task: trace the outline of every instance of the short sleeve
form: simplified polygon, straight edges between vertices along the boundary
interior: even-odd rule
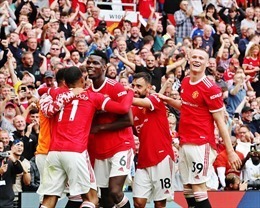
[[[223,94],[221,90],[221,88],[216,85],[214,85],[208,89],[208,93],[206,93],[205,100],[209,108],[209,111],[212,113],[222,110],[223,108],[224,103],[223,102]]]

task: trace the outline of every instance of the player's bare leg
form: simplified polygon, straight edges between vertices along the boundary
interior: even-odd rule
[[[137,208],[145,208],[146,202],[147,204],[147,199],[145,198],[137,198],[135,197],[133,198],[134,202],[134,207]]]
[[[165,208],[166,206],[166,199],[164,200],[158,201],[154,201],[154,205],[156,205],[153,207],[158,208]]]
[[[48,195],[44,195],[42,203],[43,204],[39,207],[42,208],[55,208],[56,202],[57,204],[58,197],[56,196]]]
[[[93,189],[90,189],[88,193],[86,194],[82,194],[81,196],[83,200],[83,202],[81,206],[83,208],[83,207],[94,208],[98,205],[98,200],[97,191]]]
[[[101,188],[101,194],[102,202],[105,208],[110,208],[114,206],[115,204],[117,207],[126,208],[130,208],[130,204],[128,199],[124,194],[122,190],[123,190],[123,188],[127,175],[123,175],[125,176],[120,176],[110,177],[109,180],[109,185],[108,192],[107,194],[105,189],[102,190]]]

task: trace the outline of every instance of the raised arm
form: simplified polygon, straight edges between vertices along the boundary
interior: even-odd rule
[[[184,58],[180,59],[182,60],[177,61],[172,64],[166,66],[166,73],[168,73],[177,67],[183,65],[186,61],[186,59]]]
[[[136,67],[137,66],[133,63],[129,61],[124,57],[120,55],[117,49],[115,49],[114,52],[115,56],[117,56],[120,60],[121,61],[128,66],[134,71],[135,71]]]
[[[178,110],[181,110],[181,105],[182,105],[180,100],[175,100],[169,97],[159,93],[158,94],[157,93],[158,97],[168,104],[168,105],[173,107],[174,108]]]

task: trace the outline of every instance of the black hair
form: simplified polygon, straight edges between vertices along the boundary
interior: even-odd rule
[[[78,67],[74,66],[67,68],[64,73],[64,78],[65,82],[68,86],[69,88],[71,85],[75,85],[75,83],[83,76],[81,71]]]
[[[39,113],[39,112],[38,108],[34,108],[29,111],[30,116],[31,114],[35,114]]]
[[[132,27],[132,22],[129,20],[124,20],[124,22],[129,23]]]
[[[70,14],[68,12],[64,11],[63,10],[60,14],[60,16],[68,16]]]
[[[70,51],[70,55],[71,55],[75,52],[78,52],[79,55],[80,53],[78,50],[74,49]]]
[[[56,80],[58,84],[59,85],[63,80],[64,82],[64,75],[66,68],[61,68],[63,69],[59,69],[56,74]]]
[[[144,82],[151,84],[152,83],[152,79],[151,75],[145,72],[141,72],[133,74],[133,79],[137,79],[142,78],[146,81]]]
[[[93,55],[101,57],[105,62],[106,65],[108,63],[108,59],[106,53],[102,52],[104,51],[99,50],[95,50],[94,52],[89,55]]]
[[[217,71],[221,73],[224,73],[225,72],[225,68],[221,67],[223,66],[219,66],[216,68],[216,72]]]

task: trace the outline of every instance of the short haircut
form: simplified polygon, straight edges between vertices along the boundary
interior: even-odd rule
[[[31,114],[35,114],[39,113],[39,112],[38,108],[34,108],[29,111],[30,116]]]
[[[70,55],[71,55],[75,52],[77,52],[79,55],[80,53],[78,50],[74,49],[70,51]]]
[[[61,68],[63,69],[59,69],[56,74],[56,80],[59,85],[63,80],[64,82],[64,75],[66,68]]]
[[[216,68],[216,72],[217,71],[220,73],[224,73],[225,72],[225,68],[221,67],[223,66],[219,66]]]
[[[124,20],[125,23],[129,23],[132,27],[132,22],[129,20]]]
[[[94,52],[90,54],[90,56],[93,55],[101,57],[105,62],[107,64],[108,63],[108,59],[106,53],[102,52],[104,51],[99,50],[95,50]]]
[[[137,79],[142,78],[144,79],[146,83],[152,84],[152,79],[151,75],[145,72],[138,72],[140,73],[136,73],[133,75],[133,79]]]
[[[78,67],[74,66],[67,68],[64,73],[64,78],[65,82],[68,86],[75,85],[75,82],[76,84],[78,80],[83,76],[81,71]]]

